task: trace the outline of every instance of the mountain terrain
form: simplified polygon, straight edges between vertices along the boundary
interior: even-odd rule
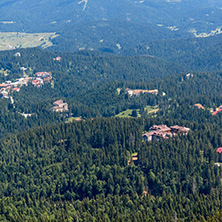
[[[113,0],[112,1],[90,0],[85,1],[71,0],[63,1],[59,0],[53,1],[49,0],[43,1],[35,1],[19,0],[7,1],[1,1],[0,10],[1,16],[0,27],[3,32],[12,32],[33,33],[56,32],[60,37],[53,39],[55,50],[71,51],[79,49],[110,50],[110,51],[119,52],[121,48],[126,49],[144,42],[160,39],[201,37],[215,35],[221,33],[221,10],[222,6],[220,2],[207,0],[203,1],[196,0],[194,1],[161,1],[153,0],[139,1],[125,0],[121,1]]]
[[[221,17],[222,3],[216,0],[145,0],[141,1],[129,0],[63,0],[28,1],[24,0],[0,0],[0,27],[0,96],[0,221],[35,221],[49,222],[72,221],[76,222],[91,221],[162,221],[193,222],[221,221],[222,207],[222,112]]]

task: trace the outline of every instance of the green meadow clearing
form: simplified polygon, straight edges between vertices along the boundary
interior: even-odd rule
[[[124,111],[123,111],[116,115],[116,117],[121,117],[123,118],[130,117],[131,119],[132,115],[133,109],[128,109]],[[158,106],[148,106],[144,109],[147,113],[148,114],[154,114],[159,111],[159,110]],[[141,117],[141,113],[140,109],[135,109],[137,112],[137,117]]]
[[[35,47],[39,46],[43,48],[45,48],[49,47],[53,45],[51,41],[54,37],[55,38],[59,36],[55,33],[29,33],[11,32],[0,32],[0,51],[5,50],[21,48]]]

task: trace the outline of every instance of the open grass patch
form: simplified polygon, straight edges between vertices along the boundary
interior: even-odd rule
[[[132,118],[132,115],[133,109],[128,109],[124,111],[119,113],[119,114],[116,115],[116,117],[127,118]],[[136,109],[137,113],[137,117],[141,117],[140,110],[141,109]]]
[[[146,109],[144,110],[148,113],[146,114],[152,114],[158,112],[159,110],[158,106],[148,106],[144,108]]]
[[[52,46],[53,44],[51,40],[59,36],[55,33],[31,33],[11,32],[0,32],[0,49],[1,51],[5,50],[21,48],[35,47],[39,46],[43,48],[46,48]]]

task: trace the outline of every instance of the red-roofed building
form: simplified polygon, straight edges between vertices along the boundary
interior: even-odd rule
[[[219,147],[217,150],[217,151],[219,154],[219,161],[222,162],[222,147]]]
[[[32,81],[32,84],[37,87],[39,87],[43,85],[43,80],[41,79],[36,79]]]
[[[211,115],[215,115],[222,111],[222,104],[221,106]]]
[[[61,61],[62,58],[58,56],[58,57],[55,58],[56,61]]]
[[[11,90],[18,92],[20,91],[20,88],[14,88]]]
[[[213,115],[215,115],[222,111],[222,109],[219,109],[212,114]]]
[[[217,150],[218,153],[222,153],[222,147],[219,147]]]
[[[0,87],[1,87],[5,88],[9,86],[9,84],[3,84],[5,83],[1,84],[0,83]]]
[[[203,109],[205,108],[201,105],[203,104],[198,103],[193,105],[195,106],[193,107],[196,107],[198,109]]]

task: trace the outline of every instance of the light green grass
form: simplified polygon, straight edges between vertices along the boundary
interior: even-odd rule
[[[51,82],[51,88],[55,89],[54,88],[54,84],[55,86],[53,79]]]
[[[8,76],[10,71],[6,69],[7,70],[1,69],[0,72],[0,74],[4,74],[2,75]]]
[[[30,33],[10,32],[0,32],[0,49],[1,51],[5,50],[21,48],[34,47],[41,46],[42,48],[46,48],[51,46],[53,45],[51,41],[54,37],[55,38],[59,36],[55,33]]]
[[[66,123],[70,123],[74,121],[79,118],[82,119],[82,117],[71,117],[67,119]]]
[[[122,88],[117,88],[117,91],[118,95],[119,95]]]
[[[128,118],[132,118],[132,113],[133,109],[128,109],[124,111],[119,113],[119,114],[116,115],[116,117]],[[159,111],[159,110],[158,106],[147,106],[146,108],[145,106],[145,111],[149,114],[153,114]],[[137,113],[137,117],[141,117],[140,110],[141,109],[136,109]]]
[[[159,110],[158,106],[147,106],[145,109],[145,111],[149,114],[155,113],[159,111]]]
[[[128,109],[124,111],[119,113],[119,114],[116,115],[116,117],[127,118],[132,118],[132,113],[133,109]],[[136,109],[138,117],[140,117],[141,116],[139,112],[141,110],[137,109]]]

